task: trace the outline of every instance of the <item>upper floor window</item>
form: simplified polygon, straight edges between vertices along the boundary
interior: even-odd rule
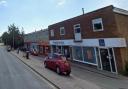
[[[74,24],[74,32],[77,33],[81,33],[80,24],[76,24],[75,26]]]
[[[52,38],[54,35],[54,30],[50,30],[50,34]]]
[[[93,27],[93,31],[103,31],[103,25],[102,18],[100,18],[92,20]]]
[[[65,35],[65,28],[64,27],[60,27],[60,35]]]

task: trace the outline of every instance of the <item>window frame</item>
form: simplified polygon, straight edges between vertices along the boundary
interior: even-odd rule
[[[51,30],[50,31],[50,36],[53,37],[55,36],[54,31],[54,29],[53,29]]]
[[[60,35],[65,35],[65,27],[60,27]],[[61,33],[63,29],[64,33]]]
[[[94,19],[92,20],[93,30],[94,32],[103,31],[104,29],[103,22],[102,18],[96,18],[98,19]],[[98,23],[100,23],[102,28],[100,29],[95,29],[95,26],[94,25]]]
[[[79,28],[80,28],[80,35],[81,33],[81,28],[80,24],[75,24],[74,26],[73,24],[74,30],[74,35],[76,33],[76,29]],[[79,25],[79,27],[75,27],[78,25]]]

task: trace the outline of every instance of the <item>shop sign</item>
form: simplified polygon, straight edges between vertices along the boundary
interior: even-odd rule
[[[99,46],[105,46],[105,42],[104,39],[99,39]]]
[[[54,42],[53,43],[53,44],[58,45],[64,45],[64,42],[62,41],[56,41]]]

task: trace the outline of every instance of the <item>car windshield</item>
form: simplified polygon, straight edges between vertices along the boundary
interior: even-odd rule
[[[49,53],[48,56],[50,58],[58,58],[64,60],[66,60],[66,57],[64,55],[60,54],[53,53]]]
[[[60,56],[62,60],[66,60],[66,57],[63,55]]]
[[[49,58],[52,58],[53,56],[52,52],[51,54],[50,52],[48,55]]]

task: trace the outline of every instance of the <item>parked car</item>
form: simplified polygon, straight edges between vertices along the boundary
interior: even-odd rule
[[[10,52],[11,51],[11,47],[9,46],[7,46],[7,51]]]
[[[38,52],[34,49],[31,50],[31,55],[38,56]]]
[[[63,74],[70,75],[71,71],[71,67],[69,62],[67,60],[65,56],[61,54],[56,53],[50,54],[52,53],[48,54],[49,55],[45,58],[44,65],[46,68],[49,68],[55,71],[59,74]]]

